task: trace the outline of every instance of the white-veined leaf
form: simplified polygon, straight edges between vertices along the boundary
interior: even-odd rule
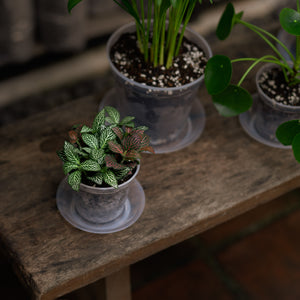
[[[97,173],[96,175],[88,177],[87,178],[91,181],[99,185],[101,185],[103,181],[103,175],[101,173]]]
[[[68,182],[70,186],[71,186],[73,190],[78,191],[79,191],[79,189],[81,181],[81,173],[80,171],[76,171],[74,172],[70,174],[69,174],[68,178]]]
[[[80,132],[83,133],[89,133],[93,132],[93,129],[85,125],[84,124]]]
[[[92,126],[94,131],[98,131],[100,130],[102,125],[104,125],[105,119],[105,109],[102,109],[97,115],[94,120]]]
[[[103,130],[100,136],[99,142],[100,144],[100,148],[104,148],[106,145],[108,141],[113,140],[116,136],[112,130],[113,129],[107,128]]]
[[[63,170],[65,175],[66,175],[72,171],[78,169],[78,165],[70,162],[65,162],[63,165]]]
[[[109,116],[111,123],[113,123],[118,124],[120,121],[120,115],[118,111],[113,107],[109,106],[106,106],[105,109]]]
[[[121,180],[122,179],[126,176],[128,175],[128,174],[131,170],[131,168],[127,167],[124,168],[120,170],[117,170],[114,172],[117,180]]]
[[[79,163],[80,161],[75,149],[76,149],[72,144],[66,141],[65,140],[64,147],[64,153],[68,161],[69,161],[73,163]]]
[[[130,122],[134,120],[136,118],[131,116],[126,116],[120,123],[120,125],[125,125]]]
[[[107,170],[107,171],[103,173],[103,178],[104,182],[113,187],[116,188],[118,187],[117,180],[114,174],[111,170]]]
[[[97,138],[95,136],[91,134],[85,133],[86,134],[82,134],[82,139],[86,145],[87,145],[92,148],[97,149],[99,145],[98,142]]]
[[[100,164],[104,163],[105,153],[103,149],[92,149],[92,151],[90,153],[90,158],[96,161]]]
[[[96,161],[92,160],[87,160],[85,161],[80,165],[83,170],[88,171],[99,171],[101,170],[101,166]]]

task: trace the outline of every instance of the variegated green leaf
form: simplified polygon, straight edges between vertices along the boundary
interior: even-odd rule
[[[90,153],[92,150],[93,149],[86,147],[84,147],[81,149],[88,153]]]
[[[80,183],[81,183],[81,179],[82,175],[80,171],[76,171],[74,172],[70,174],[69,174],[68,178],[68,182],[70,186],[71,186],[73,190],[78,191],[79,191]]]
[[[104,182],[111,186],[115,188],[119,187],[118,186],[117,180],[114,174],[111,170],[107,170],[107,171],[103,173],[103,178]]]
[[[113,107],[109,106],[106,106],[105,109],[108,114],[109,118],[111,122],[109,123],[119,124],[120,120],[120,115],[118,111]]]
[[[64,150],[59,150],[56,152],[59,158],[64,162],[68,161],[67,160],[67,158],[64,152]]]
[[[105,153],[103,149],[92,149],[92,151],[90,153],[90,158],[96,161],[100,164],[104,163]]]
[[[103,130],[100,136],[99,143],[100,141],[99,145],[100,143],[100,148],[104,148],[107,144],[108,141],[113,140],[116,136],[112,130],[113,129],[107,128],[104,130]]]
[[[64,147],[64,153],[68,161],[69,161],[76,164],[77,163],[81,162],[80,161],[75,149],[76,149],[72,144],[66,141],[65,140]]]
[[[98,131],[100,130],[102,125],[104,125],[105,119],[105,109],[102,109],[97,115],[94,120],[92,126],[94,131]]]
[[[80,132],[83,133],[92,133],[93,131],[93,129],[85,125],[84,124]]]
[[[78,165],[70,162],[65,162],[63,166],[63,170],[65,175],[66,175],[72,171],[78,169]]]
[[[123,154],[124,150],[123,150],[122,146],[114,141],[109,141],[108,144],[110,150],[115,153],[122,154]]]
[[[77,148],[75,148],[75,153],[76,153],[86,158],[87,156],[88,158],[88,154],[82,151]]]
[[[97,185],[101,185],[103,181],[103,177],[102,173],[97,173],[96,175],[87,177],[89,180],[97,184]]]
[[[108,168],[112,168],[117,170],[119,169],[123,169],[124,167],[125,166],[117,162],[115,158],[114,157],[110,155],[106,155],[105,157],[105,161],[106,165]]]
[[[149,129],[147,126],[140,126],[136,128],[136,129],[140,130],[145,131]]]
[[[135,118],[136,117],[128,116],[124,118],[123,118],[121,122],[120,121],[120,125],[126,125],[128,123],[132,122]]]
[[[96,149],[100,146],[99,145],[97,138],[94,135],[86,133],[82,134],[82,139],[86,145],[87,145],[92,148]]]
[[[92,160],[87,160],[85,161],[80,165],[83,170],[88,171],[99,171],[101,170],[101,166],[96,161]]]
[[[131,168],[127,167],[124,168],[120,170],[117,170],[114,172],[117,180],[120,180],[127,176],[131,171]]]

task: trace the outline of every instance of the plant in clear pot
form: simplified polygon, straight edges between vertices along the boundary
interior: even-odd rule
[[[205,84],[209,93],[212,97],[213,102],[220,113],[225,116],[230,116],[239,115],[240,122],[244,130],[252,137],[256,140],[262,143],[273,147],[284,148],[286,147],[277,140],[276,133],[277,128],[282,122],[300,118],[300,15],[299,0],[297,0],[297,11],[289,8],[285,8],[281,10],[279,18],[282,28],[297,38],[297,50],[294,56],[286,45],[269,32],[259,27],[242,20],[243,12],[236,14],[234,7],[230,2],[222,15],[217,28],[217,36],[222,40],[227,38],[235,24],[241,24],[254,32],[268,44],[274,53],[265,55],[259,58],[239,58],[231,60],[227,57],[222,55],[216,55],[209,60],[205,72]],[[241,85],[248,74],[255,66],[261,62],[266,63],[256,74],[256,83],[258,94],[251,95],[248,91],[241,87]],[[252,62],[237,84],[231,84],[232,68],[232,64],[243,61]],[[289,55],[287,60],[276,47],[276,42]]]
[[[65,141],[63,149],[56,152],[63,163],[63,170],[66,176],[61,182],[57,191],[57,206],[62,216],[75,227],[88,232],[99,233],[108,233],[122,230],[133,224],[140,216],[144,208],[145,202],[145,197],[142,187],[139,182],[135,179],[140,169],[141,152],[154,152],[150,145],[150,137],[144,132],[147,128],[143,126],[135,127],[134,118],[127,116],[121,120],[119,112],[115,108],[107,106],[98,113],[90,127],[86,125],[77,125],[69,131],[69,141]]]
[[[200,0],[168,0],[162,1],[154,0],[149,1],[144,6],[144,1],[128,0],[114,1],[132,16],[136,22],[124,26],[112,34],[107,44],[107,53],[116,83],[115,87],[107,93],[100,104],[100,108],[107,105],[112,105],[118,108],[122,116],[130,113],[136,117],[137,124],[143,124],[148,127],[151,138],[151,144],[157,153],[171,152],[184,148],[196,140],[202,133],[205,123],[205,112],[198,96],[198,90],[203,80],[204,69],[208,58],[212,56],[211,50],[205,39],[197,33],[187,27],[195,6]],[[80,1],[69,0],[69,11]]]

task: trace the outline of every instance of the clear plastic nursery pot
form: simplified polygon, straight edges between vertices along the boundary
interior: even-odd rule
[[[111,68],[114,74],[116,83],[115,88],[108,92],[101,103],[100,108],[109,105],[116,107],[123,116],[130,115],[135,117],[135,123],[139,125],[143,124],[150,129],[146,132],[151,138],[151,145],[154,149],[156,153],[162,153],[175,151],[184,148],[196,140],[203,131],[205,123],[205,115],[203,107],[197,95],[198,90],[205,77],[202,76],[191,83],[179,87],[169,88],[160,88],[144,85],[127,78],[116,68],[110,59],[110,50],[122,34],[130,32],[135,32],[135,22],[122,27],[113,34],[110,38],[107,45],[107,53],[110,63]],[[208,60],[212,55],[211,49],[204,38],[192,30],[187,28],[185,32],[185,37],[202,48]]]
[[[60,212],[65,219],[75,227],[88,232],[99,233],[109,233],[122,230],[130,226],[140,217],[145,205],[145,196],[142,187],[135,178],[139,171],[140,167],[139,165],[131,178],[127,181],[119,185],[118,189],[111,187],[106,187],[102,188],[89,186],[82,183],[78,192],[74,191],[67,182],[67,178],[63,179],[60,184],[57,191],[57,205]]]
[[[276,139],[276,131],[279,125],[287,121],[300,118],[300,106],[293,106],[280,103],[272,99],[266,95],[259,85],[259,80],[263,72],[278,66],[273,64],[266,64],[256,73],[256,83],[258,94],[253,95],[253,105],[250,110],[240,115],[240,122],[245,131],[256,140],[271,147],[282,148],[288,148],[291,146],[284,146]]]

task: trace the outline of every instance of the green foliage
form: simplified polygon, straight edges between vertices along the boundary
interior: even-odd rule
[[[202,3],[202,0],[148,0],[147,7],[144,6],[144,0],[112,0],[135,19],[136,25],[136,29],[139,47],[141,52],[144,56],[145,61],[153,63],[155,67],[159,65],[165,65],[168,69],[172,64],[173,58],[177,56],[179,52],[186,27],[191,17],[197,2]],[[82,0],[68,0],[68,7],[69,11]],[[213,0],[209,0],[211,4]],[[151,25],[151,18],[153,22]]]
[[[252,99],[249,93],[244,89],[240,87],[245,78],[256,65],[261,62],[265,62],[277,64],[282,70],[286,80],[287,84],[292,85],[300,82],[300,13],[299,0],[297,0],[297,11],[289,8],[284,8],[280,14],[280,22],[284,30],[291,34],[295,35],[297,40],[296,44],[297,48],[295,57],[280,40],[268,32],[254,25],[242,20],[243,12],[236,13],[232,3],[228,3],[220,19],[216,32],[219,39],[223,40],[227,38],[230,34],[234,25],[241,24],[254,32],[268,44],[276,55],[266,55],[259,58],[242,58],[231,60],[227,56],[217,55],[213,56],[208,62],[205,71],[205,84],[209,94],[212,96],[213,102],[220,113],[224,116],[233,116],[244,112],[250,108],[252,104]],[[240,62],[241,61],[248,61],[252,63],[236,85],[231,84],[232,63]],[[286,60],[276,47],[274,42],[279,44],[289,54],[289,60]]]
[[[115,188],[118,188],[118,181],[120,182],[130,175],[139,162],[141,152],[155,152],[150,145],[149,136],[145,134],[146,127],[134,127],[134,117],[126,117],[120,121],[120,113],[113,107],[105,106],[96,116],[93,122],[92,128],[85,125],[74,128],[69,133],[70,142],[65,140],[63,149],[57,152],[58,156],[63,162],[63,171],[68,177],[68,182],[73,189],[78,191],[80,187],[80,183],[83,182],[87,184],[101,186],[103,182]]]

